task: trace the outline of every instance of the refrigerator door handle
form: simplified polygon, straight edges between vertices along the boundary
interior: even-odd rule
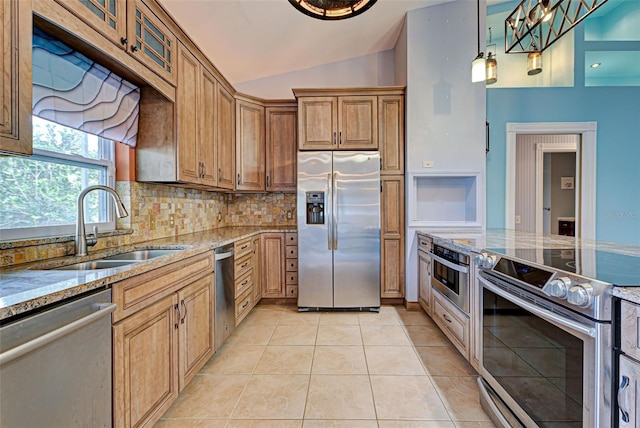
[[[332,250],[332,229],[333,225],[331,220],[331,216],[327,215],[326,214],[326,218],[329,224],[327,226],[328,238],[327,236],[328,241],[327,244],[329,252]],[[332,185],[331,173],[328,173],[327,176],[328,195],[327,202],[332,201],[333,186]],[[328,208],[325,204],[325,211],[328,211]]]
[[[332,201],[333,219],[332,219],[334,231],[333,234],[333,239],[334,243],[333,248],[334,250],[338,250],[338,193],[337,178],[337,174],[338,173],[334,172],[333,177],[333,197]]]

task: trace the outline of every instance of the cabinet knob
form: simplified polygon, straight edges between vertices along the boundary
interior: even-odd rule
[[[131,51],[134,52],[138,51],[138,47],[134,45],[135,46],[131,46]]]
[[[240,185],[241,183],[240,175],[238,172],[237,177],[237,184]]]
[[[121,37],[120,41],[122,45],[126,45],[128,43],[128,39],[124,37]]]

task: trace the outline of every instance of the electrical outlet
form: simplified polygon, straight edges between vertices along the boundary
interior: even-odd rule
[[[288,220],[292,219],[292,211],[290,210],[288,211],[287,212],[287,218]]]
[[[521,224],[521,217],[522,216],[519,215],[515,216],[515,224]]]
[[[149,227],[149,230],[155,230],[156,228],[156,220],[155,215],[151,214],[149,214],[149,219],[148,223]]]
[[[432,161],[423,161],[422,163],[422,167],[425,168],[433,168],[434,166],[434,162]]]
[[[175,216],[174,214],[170,214],[169,217],[169,225],[170,227],[174,227],[175,225]]]

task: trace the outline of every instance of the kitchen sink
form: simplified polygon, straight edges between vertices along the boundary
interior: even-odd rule
[[[128,261],[124,260],[106,260],[101,259],[97,260],[79,263],[63,266],[54,269],[59,270],[92,270],[112,268],[123,266],[135,263],[135,261],[131,260]]]
[[[72,264],[55,268],[57,270],[92,270],[112,268],[118,267],[145,261],[158,257],[174,253],[182,249],[146,249],[144,250],[138,250],[127,252],[90,261]]]
[[[110,261],[127,261],[132,262],[141,261],[145,261],[153,258],[175,253],[182,250],[178,249],[148,249],[146,250],[138,250],[115,255],[113,256],[105,257],[99,260]]]

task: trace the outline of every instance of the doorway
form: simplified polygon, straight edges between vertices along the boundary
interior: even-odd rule
[[[595,210],[596,136],[597,122],[572,123],[558,122],[556,123],[507,123],[506,168],[506,183],[505,206],[506,210],[505,225],[506,229],[515,229],[535,231],[540,234],[544,233],[543,210],[532,207],[543,207],[544,197],[543,187],[544,175],[544,153],[546,149],[545,145],[540,146],[539,155],[537,145],[535,151],[535,158],[541,157],[537,163],[541,167],[539,175],[535,175],[539,181],[537,187],[535,177],[528,185],[528,189],[518,188],[522,181],[517,180],[518,166],[516,144],[519,135],[540,136],[575,134],[577,138],[575,149],[565,148],[564,152],[575,150],[575,159],[576,170],[574,176],[573,184],[575,195],[574,234],[584,239],[595,239]],[[523,219],[521,214],[516,214],[518,195],[524,196],[532,208],[521,212],[535,213],[532,218],[527,218],[527,225],[522,225]],[[565,183],[570,181],[567,173]],[[519,220],[520,226],[515,226]],[[537,170],[533,165],[532,170]],[[549,227],[551,230],[551,219]]]
[[[579,167],[576,162],[575,146],[573,150],[554,147],[550,150],[545,146],[536,148],[541,152],[542,163],[536,169],[536,182],[542,184],[537,192],[542,192],[542,198],[537,194],[535,211],[536,215],[536,232],[540,233],[571,236],[575,236],[575,220],[577,208],[579,204],[579,196],[577,199],[575,183],[576,172]]]

